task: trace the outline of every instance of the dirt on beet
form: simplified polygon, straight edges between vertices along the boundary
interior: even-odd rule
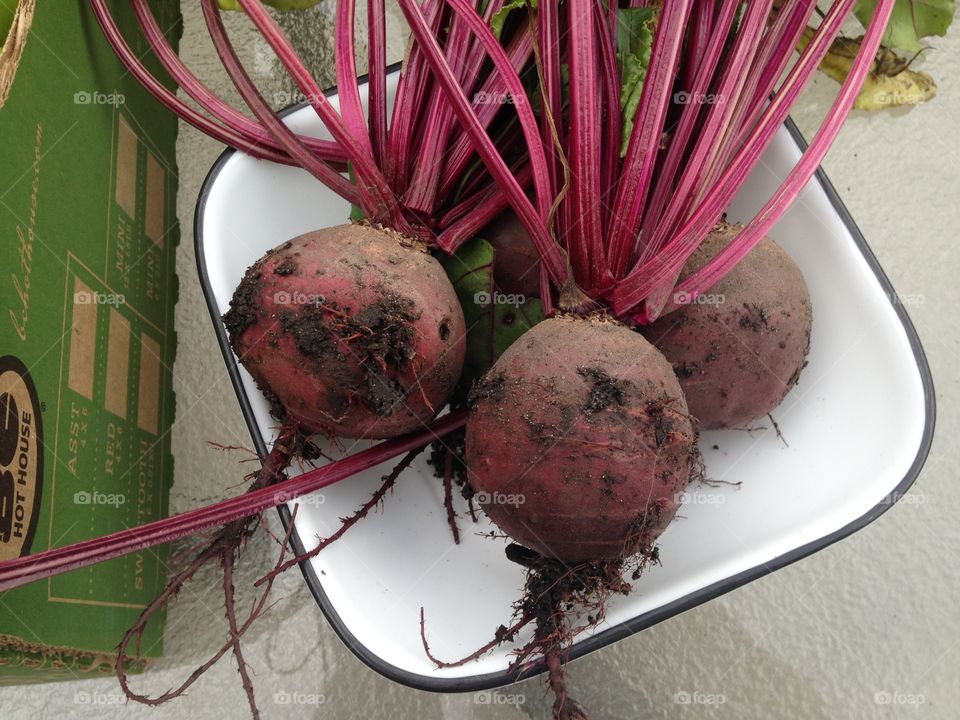
[[[612,377],[602,368],[578,368],[577,373],[591,384],[591,389],[583,410],[588,415],[597,413],[614,404],[623,406],[626,400],[627,390],[627,383]]]
[[[468,398],[468,407],[475,407],[479,402],[488,400],[494,403],[499,403],[505,397],[506,389],[506,381],[505,376],[501,373],[491,370],[471,389]]]
[[[258,388],[262,393],[268,404],[271,416],[281,421],[285,419],[287,414],[286,410],[282,403],[275,393],[267,386],[255,380]]]
[[[251,266],[239,284],[224,319],[234,353],[264,389],[272,392],[286,406],[286,414],[315,432],[351,437],[391,436],[416,429],[445,405],[460,375],[465,347],[462,310],[442,268],[418,242],[367,224],[349,224],[306,233],[271,251]]]
[[[414,353],[416,336],[414,323],[420,318],[413,302],[394,293],[384,292],[381,299],[352,315],[335,302],[317,303],[300,307],[297,312],[285,311],[278,314],[282,330],[292,336],[300,353],[322,365],[333,356],[341,356],[345,344],[353,355],[361,361],[366,373],[359,387],[359,398],[369,410],[381,417],[389,416],[406,396],[407,390],[392,376],[407,369]]]
[[[743,303],[744,313],[740,319],[740,326],[745,329],[748,329],[754,332],[760,332],[769,327],[769,321],[763,308],[760,304],[752,303]]]
[[[663,403],[658,401],[649,401],[647,404],[647,413],[653,427],[655,441],[658,448],[663,446],[669,438],[671,432],[675,431],[675,425],[670,419],[665,412],[665,407]]]
[[[297,270],[297,266],[294,256],[288,255],[277,265],[276,265],[273,272],[279,276],[286,276],[294,274]]]
[[[247,328],[256,323],[257,319],[256,309],[259,305],[262,275],[256,264],[246,273],[232,296],[229,310],[223,315],[222,319],[231,339],[239,338]]]

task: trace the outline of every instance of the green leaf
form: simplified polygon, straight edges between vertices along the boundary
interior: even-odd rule
[[[617,47],[618,52],[628,53],[636,55],[646,55],[648,60],[651,51],[654,27],[657,17],[656,8],[652,7],[618,8]]]
[[[513,11],[521,9],[527,10],[528,5],[528,0],[508,0],[491,18],[491,27],[495,36],[500,39],[507,20]],[[532,10],[537,8],[537,0],[529,0],[529,6]]]
[[[896,0],[895,4],[882,41],[884,46],[912,53],[919,52],[922,48],[920,42],[922,38],[934,35],[944,36],[953,19],[955,10],[955,0]],[[858,0],[854,11],[858,19],[865,27],[870,23],[878,0]]]
[[[462,246],[455,254],[442,258],[441,262],[455,290],[463,310],[467,331],[467,349],[460,389],[468,390],[474,381],[483,375],[509,346],[531,327],[544,319],[541,301],[537,298],[521,298],[503,294],[496,288],[493,277],[495,248],[483,238],[474,238]]]
[[[304,9],[317,5],[320,0],[263,0],[266,4],[278,10],[282,11]],[[231,10],[233,11],[242,9],[237,0],[217,0],[221,10]]]
[[[352,203],[349,218],[350,222],[358,222],[364,219],[365,217],[364,211],[358,206]],[[347,171],[350,182],[356,185],[356,179],[352,163],[348,161],[347,164]]]
[[[621,158],[626,154],[650,59],[657,16],[655,7],[639,7],[618,9],[617,55],[622,85],[621,90],[621,107],[623,115],[622,132]]]

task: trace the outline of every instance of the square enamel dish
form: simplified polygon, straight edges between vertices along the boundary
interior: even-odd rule
[[[709,478],[743,484],[691,490],[680,514],[660,539],[662,565],[647,569],[629,596],[611,599],[604,623],[577,638],[571,657],[579,657],[722,594],[825,547],[876,520],[913,483],[929,450],[935,420],[931,378],[919,341],[901,303],[826,177],[820,172],[770,234],[797,260],[811,289],[814,318],[809,366],[775,415],[788,446],[771,430],[704,432],[701,441]],[[521,596],[523,569],[504,558],[505,541],[480,536],[493,528],[485,519],[472,526],[458,497],[462,544],[453,545],[442,502],[442,488],[421,455],[375,512],[301,569],[324,615],[350,649],[375,670],[400,683],[428,690],[455,692],[497,687],[516,679],[508,669],[513,644],[505,644],[467,666],[437,670],[425,656],[419,634],[420,608],[424,607],[431,650],[444,660],[464,657],[487,642],[500,624],[509,624],[512,603]],[[349,206],[305,172],[226,151],[212,168],[197,202],[195,237],[199,272],[220,347],[256,447],[262,454],[273,440],[277,426],[251,377],[237,364],[220,318],[246,268],[271,248],[299,234],[348,221]],[[336,530],[338,520],[368,499],[391,462],[300,500],[294,543],[300,551]],[[730,209],[731,219],[749,218],[800,157],[805,142],[790,124],[782,129]],[[298,131],[323,137],[325,130],[310,107],[289,111],[285,120]],[[341,449],[358,450],[369,442],[344,441]],[[286,524],[291,507],[280,508]],[[393,97],[397,73],[388,86]]]

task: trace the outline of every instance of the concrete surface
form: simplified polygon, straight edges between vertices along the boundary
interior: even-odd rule
[[[960,325],[956,229],[960,224],[960,147],[955,122],[960,113],[960,32],[930,43],[935,48],[919,66],[937,76],[941,93],[931,104],[912,110],[851,118],[824,165],[898,291],[917,300],[908,309],[924,342],[935,377],[939,408],[938,432],[928,464],[914,487],[912,504],[901,504],[859,534],[803,561],[570,665],[570,687],[597,720],[648,718],[955,718],[960,704],[960,527],[951,514],[960,500],[956,474],[958,464]],[[441,696],[406,689],[382,678],[356,660],[328,628],[297,573],[288,573],[275,587],[275,606],[256,624],[244,644],[265,717],[361,719],[514,720],[548,718],[548,699],[539,679],[501,691],[523,701],[513,705],[471,695]],[[245,445],[249,440],[218,352],[196,278],[192,234],[194,201],[204,175],[222,148],[191,129],[183,128],[179,144],[181,245],[177,263],[182,291],[176,322],[181,345],[175,370],[179,415],[173,434],[177,473],[171,508],[178,512],[236,492],[238,469],[208,446],[208,440]],[[156,709],[124,704],[113,679],[0,690],[0,718],[242,718],[247,711],[233,662],[223,660],[182,699]],[[156,693],[175,684],[218,645],[224,631],[218,578],[210,575],[189,587],[169,614],[165,658],[134,685]],[[198,73],[231,98],[193,3],[183,3],[187,24],[181,52]],[[312,29],[296,33],[300,46],[324,83],[331,83],[330,4],[311,12]],[[259,80],[284,105],[291,87],[279,78],[268,50],[239,22],[231,22]],[[821,75],[792,114],[809,137],[838,87]],[[249,547],[243,567],[260,569],[272,559],[275,544],[262,533]],[[391,58],[402,57],[402,35],[392,32]],[[236,584],[249,587],[252,574],[245,573]]]

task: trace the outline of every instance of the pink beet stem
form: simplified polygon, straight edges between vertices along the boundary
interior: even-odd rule
[[[375,161],[381,168],[385,167],[386,157],[388,152],[387,127],[386,56],[387,49],[385,4],[384,0],[367,0],[367,13],[369,33],[368,46],[368,121],[372,148]]]
[[[471,137],[477,151],[498,183],[509,199],[512,207],[528,232],[554,282],[561,288],[567,280],[566,264],[558,246],[547,230],[544,219],[532,205],[477,118],[445,59],[417,3],[412,0],[399,0],[399,4],[407,19],[413,33],[437,80],[444,87],[448,100],[452,103],[463,128]],[[502,53],[502,49],[488,27],[484,25],[484,29]],[[502,65],[497,68],[503,76],[507,76]]]
[[[434,210],[440,178],[450,134],[454,127],[455,117],[450,106],[442,96],[439,88],[433,88],[423,125],[422,142],[417,151],[417,157],[413,164],[403,204],[412,209],[429,215]],[[460,18],[454,15],[450,23],[445,44],[445,54],[455,76],[462,84],[466,73],[465,63],[467,53],[471,45],[468,29]],[[465,93],[470,91],[464,86]]]
[[[879,0],[872,19],[850,71],[842,86],[839,94],[812,142],[786,179],[758,213],[729,245],[697,272],[682,283],[680,292],[687,290],[696,294],[711,286],[752,249],[773,226],[791,204],[812,176],[837,136],[849,111],[853,106],[862,84],[872,65],[895,0]]]
[[[655,187],[642,222],[641,239],[651,238],[662,222],[663,212],[673,193],[678,180],[682,180],[690,154],[688,146],[701,115],[702,106],[694,101],[684,105]],[[733,21],[740,0],[722,0],[713,28],[717,31],[709,39],[700,56],[701,62],[687,91],[689,98],[694,99],[706,95],[714,78],[726,41],[727,34]],[[640,262],[644,262],[656,252],[656,246],[651,242],[641,242]]]
[[[359,88],[355,58],[355,0],[338,0],[336,7],[335,66],[340,113],[345,126],[356,139],[359,146],[373,158],[373,152],[359,94]]]
[[[650,60],[626,156],[624,161],[613,210],[610,232],[610,268],[615,278],[620,278],[635,250],[642,212],[650,187],[657,151],[660,145],[667,109],[671,101],[671,92],[682,46],[683,32],[691,7],[691,0],[665,0],[659,18]]]
[[[719,31],[713,32],[714,28],[722,28],[727,27],[722,22],[714,22],[715,0],[695,0],[690,25],[690,36],[687,44],[683,86],[690,89],[693,84],[695,75],[699,70],[710,41],[720,35]]]
[[[141,28],[152,49],[166,70],[182,89],[205,110],[227,126],[247,136],[252,141],[282,152],[282,148],[262,126],[234,108],[215,94],[190,71],[173,49],[156,20],[147,0],[132,0],[132,5]],[[301,141],[321,159],[342,164],[346,163],[346,155],[336,142],[298,135]]]
[[[576,222],[565,228],[564,238],[569,250],[570,262],[579,285],[588,291],[609,286],[611,281],[601,221],[601,153],[602,149],[601,96],[602,91],[593,7],[593,0],[568,0],[568,26],[575,29],[569,33],[569,134],[575,140],[566,147],[570,165],[570,186],[564,200]],[[608,34],[609,30],[605,27],[599,31]]]
[[[445,199],[458,185],[464,173],[475,156],[472,143],[468,135],[462,134],[452,138],[441,176],[441,181],[438,196]],[[506,95],[506,85],[497,73],[492,73],[486,76],[474,95],[473,108],[482,126],[487,129],[500,109],[496,104],[484,101],[488,98],[496,98]],[[520,71],[527,62],[532,52],[532,40],[529,32],[521,32],[511,39],[506,48],[506,52],[516,72]],[[481,50],[483,46],[477,43]]]
[[[186,122],[218,141],[236,148],[256,158],[269,160],[281,164],[292,165],[296,163],[284,153],[256,142],[229,127],[225,127],[213,121],[182,101],[151,74],[127,44],[113,19],[105,0],[90,0],[94,14],[109,44],[133,76],[153,95],[155,99]]]
[[[310,73],[286,36],[259,0],[239,0],[240,4],[288,72],[335,140],[343,147],[353,167],[362,194],[368,194],[374,210],[370,214],[372,218],[389,225],[398,231],[410,233],[411,229],[382,173],[373,160],[367,136],[357,137],[351,132],[344,120],[336,111]]]
[[[509,208],[509,202],[505,194],[496,186],[492,186],[482,193],[478,193],[469,200],[471,207],[458,219],[450,223],[437,237],[437,245],[446,252],[453,253],[465,242],[475,236],[487,225]],[[525,166],[516,172],[517,183],[523,188],[528,187],[533,179],[529,166]],[[451,215],[460,208],[454,208],[450,211]],[[442,219],[441,224],[446,221],[446,217]]]
[[[273,111],[257,88],[240,62],[224,27],[216,0],[202,0],[202,8],[209,34],[226,72],[250,108],[287,152],[299,165],[342,197],[355,204],[370,208],[366,195],[357,191],[357,187],[310,151]]]
[[[387,176],[391,186],[399,197],[406,192],[409,178],[409,159],[414,147],[411,139],[414,125],[419,120],[427,91],[431,83],[431,77],[426,66],[426,62],[420,49],[416,44],[411,44],[401,69],[389,131],[390,152],[387,158]],[[441,0],[425,0],[421,9],[433,33],[440,32],[446,6]]]
[[[532,171],[536,200],[541,217],[545,219],[553,200],[553,189],[550,184],[543,144],[539,134],[537,121],[519,76],[511,60],[489,27],[467,0],[447,0],[456,13],[467,25],[484,48],[494,65],[497,74],[504,84],[508,95],[514,107],[522,129]]]
[[[600,4],[594,4],[595,22],[606,25],[603,32],[598,33],[599,68],[602,82],[602,115],[604,119],[603,138],[603,146],[600,157],[601,169],[600,192],[598,199],[601,216],[601,228],[609,227],[609,222],[612,211],[611,202],[616,190],[616,183],[619,173],[619,153],[621,145],[622,127],[622,115],[620,101],[621,92],[613,34],[610,24],[609,12],[606,17]],[[611,4],[612,22],[616,22],[616,9]],[[603,246],[606,253],[608,244],[604,238]]]
[[[665,246],[647,262],[637,266],[620,282],[613,292],[614,311],[621,316],[637,308],[650,293],[662,284],[671,282],[683,265],[724,211],[784,121],[795,100],[820,63],[855,0],[843,0],[833,6],[773,99],[766,107],[752,135],[744,144],[718,181]],[[643,316],[642,321],[649,322],[654,319],[655,314]]]
[[[750,65],[757,51],[761,34],[772,7],[772,0],[750,4],[738,25],[737,33],[716,87],[716,102],[707,105],[706,115],[679,184],[674,190],[658,225],[650,237],[644,239],[645,248],[640,254],[640,261],[653,255],[669,235],[670,229],[674,229],[684,211],[696,201],[716,165],[720,162],[723,148],[735,139],[729,122],[742,98],[742,91],[746,82]],[[676,280],[675,274],[646,299],[646,307],[655,311],[662,307]],[[697,103],[697,98],[690,98],[690,102]]]
[[[0,592],[15,587],[142,550],[254,515],[345,479],[439,438],[463,426],[466,421],[466,410],[458,410],[445,415],[423,430],[385,441],[349,456],[275,484],[201,508],[107,535],[0,563]]]

